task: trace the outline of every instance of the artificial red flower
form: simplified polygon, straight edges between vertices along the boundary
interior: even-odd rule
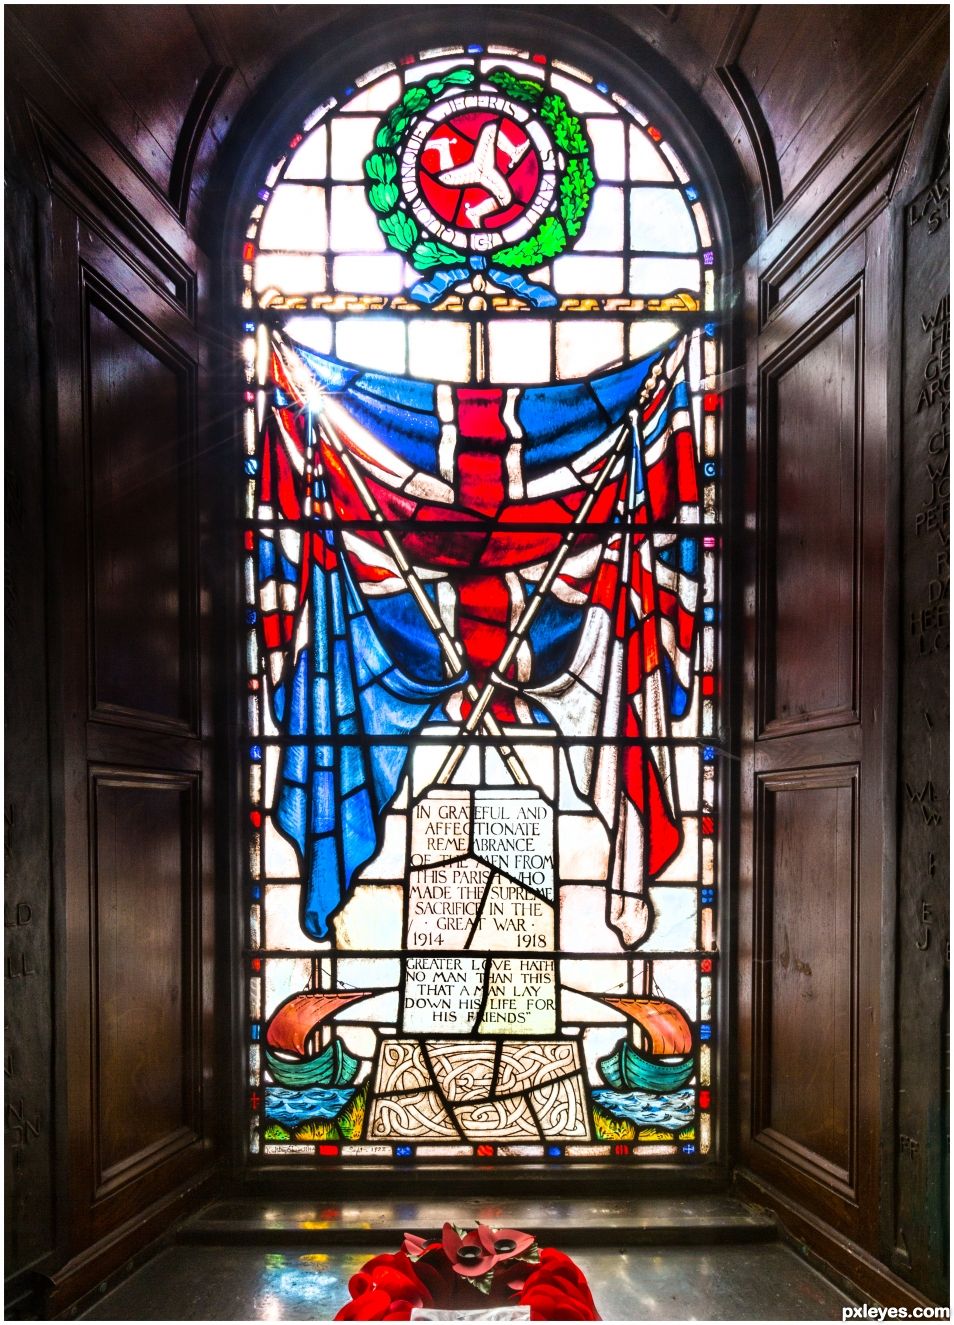
[[[334,1318],[342,1320],[407,1320],[416,1306],[476,1308],[481,1302],[492,1304],[517,1303],[531,1307],[531,1320],[599,1320],[584,1274],[565,1254],[548,1247],[537,1252],[534,1237],[514,1230],[494,1230],[481,1225],[466,1234],[446,1224],[441,1242],[428,1242],[414,1234],[406,1234],[401,1252],[373,1257],[348,1283],[352,1299]],[[469,1262],[459,1263],[457,1257],[462,1247],[474,1248]]]
[[[478,1230],[472,1230],[463,1236],[449,1223],[445,1223],[442,1232],[442,1244],[445,1255],[457,1274],[470,1278],[479,1278],[491,1271],[496,1262],[492,1247],[489,1252],[480,1239]],[[462,1248],[466,1257],[470,1251],[470,1256],[466,1261],[459,1259]]]
[[[531,1306],[531,1320],[571,1320],[580,1321],[601,1319],[597,1312],[585,1276],[570,1258],[553,1248],[541,1248],[540,1263],[527,1277],[519,1294],[518,1303]]]
[[[340,1309],[334,1319],[384,1321],[409,1319],[412,1308],[433,1305],[432,1293],[418,1276],[404,1250],[395,1253],[380,1255],[371,1259],[349,1280],[349,1290],[352,1300]]]
[[[444,1225],[442,1233],[442,1244],[445,1255],[456,1273],[466,1278],[480,1278],[493,1272],[501,1262],[522,1257],[534,1247],[535,1241],[533,1236],[516,1230],[506,1229],[493,1229],[478,1222],[476,1229],[468,1232],[462,1236],[449,1222]]]
[[[495,1264],[510,1259],[521,1259],[535,1245],[535,1239],[532,1235],[511,1229],[493,1229],[478,1222],[477,1227],[478,1236],[485,1249],[494,1255]]]

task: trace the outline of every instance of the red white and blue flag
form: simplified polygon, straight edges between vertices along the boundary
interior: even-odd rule
[[[275,800],[275,822],[297,851],[303,878],[302,924],[310,936],[321,939],[359,869],[374,855],[385,814],[403,777],[410,738],[426,724],[446,723],[459,732],[479,696],[490,690],[487,720],[509,736],[530,725],[563,734],[578,793],[605,821],[616,842],[607,915],[626,945],[636,945],[647,931],[645,887],[680,850],[681,829],[668,739],[692,705],[700,573],[698,464],[686,377],[685,336],[639,361],[585,381],[539,387],[470,387],[434,384],[353,367],[276,335],[272,361],[274,407],[265,425],[259,463],[256,550],[259,615],[272,722],[286,739]]]

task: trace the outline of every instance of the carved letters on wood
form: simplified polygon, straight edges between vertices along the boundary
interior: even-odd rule
[[[948,290],[949,174],[947,167],[906,211],[902,453],[901,567],[902,643],[900,689],[900,827],[899,844],[897,1061],[894,1268],[938,1301],[946,1300],[940,1269],[947,1183],[944,1173],[947,1125],[942,1112],[949,949],[948,930],[948,835],[949,773],[947,739],[949,705],[947,678],[949,654],[950,298]]]

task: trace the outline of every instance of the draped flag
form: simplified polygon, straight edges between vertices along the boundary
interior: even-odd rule
[[[385,815],[404,775],[410,738],[426,724],[446,724],[452,736],[473,712],[490,732],[540,726],[574,739],[567,752],[579,794],[602,816],[616,843],[608,891],[608,919],[629,947],[639,943],[649,926],[645,882],[663,870],[680,848],[681,829],[666,739],[692,702],[699,568],[698,537],[677,527],[698,522],[698,479],[682,337],[639,361],[581,382],[538,387],[468,387],[434,384],[357,368],[276,335],[272,361],[274,407],[266,421],[258,480],[257,543],[259,615],[272,720],[284,740],[275,795],[275,823],[297,852],[302,880],[302,925],[311,938],[327,938],[329,919],[379,845]]]

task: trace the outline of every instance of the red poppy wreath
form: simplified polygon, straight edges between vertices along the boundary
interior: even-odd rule
[[[584,1274],[567,1255],[549,1247],[540,1248],[532,1235],[509,1229],[494,1229],[478,1223],[476,1229],[466,1231],[447,1222],[440,1242],[428,1242],[414,1234],[406,1234],[401,1251],[374,1256],[349,1281],[351,1300],[338,1311],[335,1320],[409,1320],[415,1308],[470,1310],[504,1305],[530,1307],[530,1320],[600,1320]]]

